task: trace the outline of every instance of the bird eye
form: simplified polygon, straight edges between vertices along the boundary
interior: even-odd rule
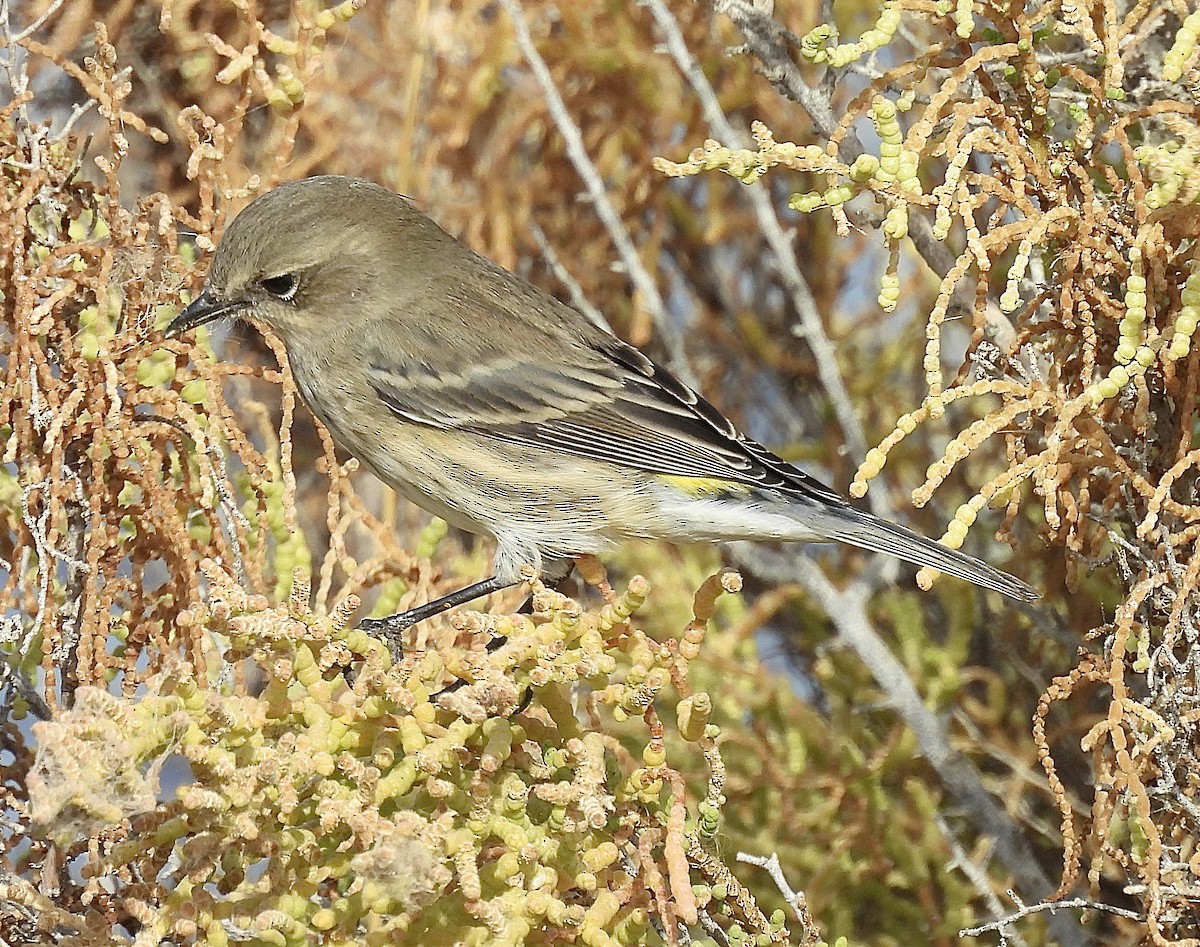
[[[287,273],[260,279],[260,286],[269,294],[283,301],[290,301],[295,294],[298,287],[298,279],[294,274]]]

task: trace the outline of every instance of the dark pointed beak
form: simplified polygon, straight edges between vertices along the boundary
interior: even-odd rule
[[[230,301],[220,300],[213,296],[209,291],[205,290],[171,321],[164,332],[165,338],[175,338],[190,330],[226,315],[234,314],[246,307],[244,302],[236,300]]]

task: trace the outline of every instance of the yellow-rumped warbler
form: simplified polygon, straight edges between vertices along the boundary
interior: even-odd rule
[[[498,546],[492,578],[405,614],[369,624],[395,632],[430,615],[515,583],[525,563],[554,578],[569,573],[573,557],[603,551],[625,537],[656,538],[679,542],[744,540],[839,541],[929,566],[1026,602],[1038,597],[1028,585],[981,562],[850,506],[840,495],[742,435],[711,405],[641,353],[563,303],[458,243],[405,198],[376,185],[349,177],[321,176],[283,185],[257,198],[229,225],[213,258],[205,289],[167,328],[169,337],[227,314],[260,322],[283,338],[301,394],[338,443],[402,495],[458,527],[495,538]]]

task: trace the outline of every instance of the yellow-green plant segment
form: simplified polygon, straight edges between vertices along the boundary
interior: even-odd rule
[[[641,578],[594,611],[535,583],[532,615],[462,613],[455,619],[458,641],[392,661],[385,645],[348,625],[358,603],[352,596],[327,617],[311,613],[307,577],[298,570],[286,607],[247,593],[211,561],[204,562],[209,599],[180,615],[180,624],[206,632],[209,680],[182,662],[161,672],[135,701],[85,687],[75,708],[35,727],[39,750],[30,785],[34,827],[66,848],[88,836],[106,840],[91,871],[121,891],[132,876],[141,877],[138,943],[245,943],[278,946],[319,943],[521,945],[539,933],[599,947],[657,942],[652,923],[697,925],[700,916],[717,918],[735,944],[787,942],[782,913],[766,918],[717,858],[714,837],[720,828],[724,775],[708,693],[690,691],[687,677],[717,595],[741,587],[735,572],[706,581],[695,599],[695,618],[679,638],[660,645],[629,621],[650,591]],[[709,771],[706,796],[689,799],[682,773],[668,760],[667,732],[700,750]],[[186,761],[190,774],[169,802],[156,802],[159,772],[173,755]],[[619,743],[611,733],[619,721],[642,721],[640,739]],[[660,720],[657,707],[674,705]]]

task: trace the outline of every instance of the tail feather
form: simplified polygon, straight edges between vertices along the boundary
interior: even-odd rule
[[[1040,598],[1039,593],[1027,584],[972,557],[948,548],[905,527],[879,519],[869,514],[848,507],[843,510],[829,510],[819,531],[828,538],[872,551],[891,555],[915,565],[930,567],[1000,593],[1017,601],[1031,602]]]

